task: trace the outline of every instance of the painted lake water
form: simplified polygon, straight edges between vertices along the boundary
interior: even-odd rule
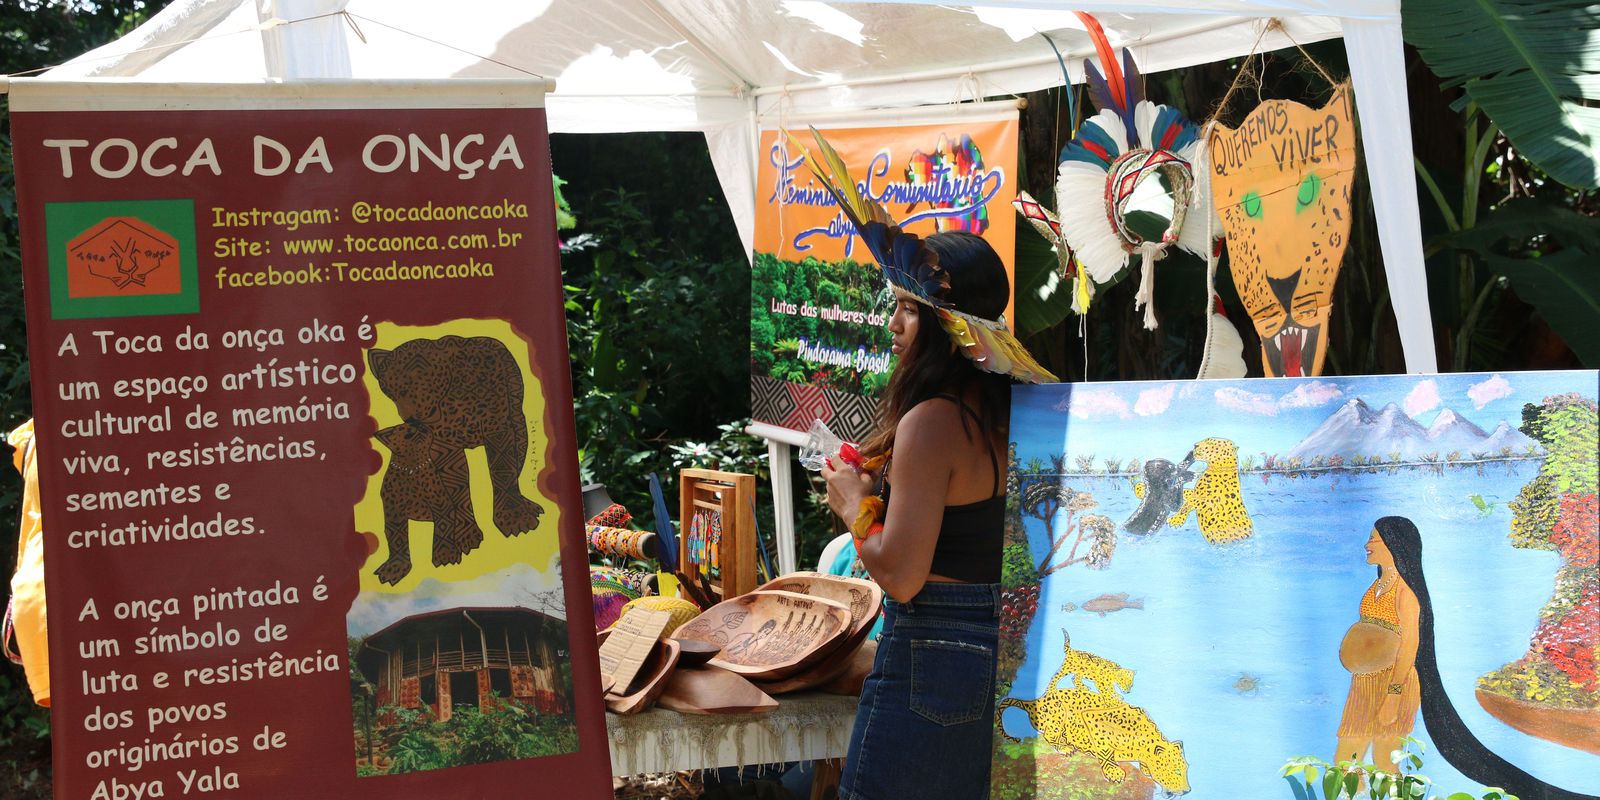
[[[1142,537],[1120,529],[1139,503],[1126,476],[1066,476],[1065,486],[1092,493],[1100,506],[1086,513],[1107,515],[1119,525],[1116,552],[1105,570],[1075,564],[1045,578],[1037,615],[1028,635],[1028,655],[1012,694],[1027,699],[1042,695],[1061,660],[1064,629],[1074,647],[1108,658],[1137,673],[1126,702],[1144,709],[1166,737],[1184,741],[1193,800],[1290,797],[1278,770],[1293,755],[1332,757],[1350,677],[1338,661],[1339,644],[1376,572],[1365,560],[1364,547],[1377,517],[1399,514],[1415,522],[1424,538],[1423,565],[1434,607],[1438,661],[1447,693],[1467,726],[1488,748],[1548,783],[1588,794],[1600,794],[1600,757],[1520,733],[1485,712],[1474,697],[1477,678],[1523,656],[1561,559],[1553,552],[1512,548],[1507,536],[1512,516],[1506,504],[1539,469],[1538,460],[1433,474],[1409,467],[1392,474],[1326,474],[1296,479],[1243,475],[1242,498],[1254,521],[1254,538],[1222,547],[1206,543],[1192,517],[1185,526]],[[1414,734],[1426,744],[1424,772],[1435,780],[1441,794],[1478,788],[1437,755],[1419,714]],[[1122,593],[1144,606],[1098,614],[1081,609],[1087,599]],[[1023,516],[1036,565],[1050,548],[1043,522]],[[1022,711],[1010,710],[1002,718],[1008,733],[1025,737],[1035,734]]]

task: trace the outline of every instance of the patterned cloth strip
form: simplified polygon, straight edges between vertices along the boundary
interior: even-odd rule
[[[587,521],[587,525],[620,528],[624,527],[632,518],[631,514],[620,504],[614,503]]]
[[[723,533],[721,513],[702,509],[696,511],[691,518],[688,546],[690,562],[704,566],[710,578],[716,579],[720,578],[720,547]]]
[[[645,551],[646,546],[655,539],[655,533],[600,525],[588,525],[587,536],[591,549],[604,555],[634,559],[644,559],[649,558]]]
[[[590,566],[591,582],[600,581],[611,581],[633,590],[640,596],[652,594],[651,582],[655,577],[653,573],[612,567],[598,566]]]

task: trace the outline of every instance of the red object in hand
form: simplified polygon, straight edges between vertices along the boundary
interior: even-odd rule
[[[841,445],[839,454],[842,461],[850,466],[858,472],[862,470],[864,462],[856,446],[848,442],[845,442]]]

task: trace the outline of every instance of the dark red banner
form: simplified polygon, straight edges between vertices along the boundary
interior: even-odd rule
[[[45,534],[57,798],[64,800],[200,796],[252,798],[477,797],[537,791],[552,797],[609,797],[609,766],[588,593],[545,115],[537,85],[498,92],[423,84],[383,107],[339,109],[302,87],[238,87],[228,99],[189,89],[90,99],[80,88],[13,82],[12,116]]]

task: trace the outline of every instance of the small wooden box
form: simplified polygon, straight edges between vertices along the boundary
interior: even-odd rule
[[[696,579],[703,568],[719,598],[730,598],[752,591],[758,587],[755,515],[756,480],[754,475],[697,469],[682,469],[680,473],[680,499],[679,568],[692,579]],[[691,534],[696,528],[697,514],[707,523],[713,515],[721,519],[720,540],[713,544]],[[713,563],[719,568],[715,575],[711,570]]]

